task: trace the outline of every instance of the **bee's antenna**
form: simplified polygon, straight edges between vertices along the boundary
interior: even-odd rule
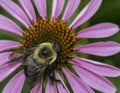
[[[32,39],[33,47],[35,47],[39,44],[38,43],[36,39]]]

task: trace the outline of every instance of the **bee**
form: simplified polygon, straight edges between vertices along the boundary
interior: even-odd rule
[[[32,48],[25,51],[23,51],[20,53],[15,53],[10,56],[11,58],[11,60],[19,60],[23,62],[24,72],[27,78],[28,84],[30,88],[34,87],[41,78],[46,68],[48,71],[50,76],[51,74],[51,70],[53,70],[53,67],[51,66],[56,60],[58,56],[61,51],[61,47],[59,43],[57,42],[52,43],[48,42],[44,42],[46,43],[42,43],[37,46]],[[18,54],[18,57],[14,58],[14,56],[17,56]],[[52,77],[51,75],[50,77]]]

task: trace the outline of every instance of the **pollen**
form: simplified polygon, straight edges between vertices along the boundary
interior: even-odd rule
[[[21,44],[20,49],[24,50],[30,48],[31,48],[42,43],[49,42],[59,42],[61,46],[61,48],[62,48],[60,53],[59,54],[55,63],[59,65],[58,66],[67,64],[69,59],[71,59],[71,57],[73,53],[74,49],[73,51],[75,45],[76,37],[77,36],[73,35],[72,31],[73,30],[68,27],[67,23],[65,23],[61,21],[58,19],[54,19],[54,18],[51,20],[47,18],[45,19],[44,19],[41,18],[37,20],[37,22],[32,24],[33,25],[28,28],[30,29],[26,29],[25,32],[24,34],[23,32],[23,36],[21,40]]]

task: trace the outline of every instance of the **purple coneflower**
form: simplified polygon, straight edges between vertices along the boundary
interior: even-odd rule
[[[93,16],[101,5],[102,0],[90,0],[87,4],[73,21],[69,26],[68,21],[79,5],[81,0],[67,0],[69,1],[61,0],[53,0],[52,5],[52,14],[50,19],[47,16],[46,0],[33,0],[33,5],[31,0],[18,0],[19,5],[14,2],[15,1],[9,0],[0,0],[0,6],[11,15],[16,19],[23,25],[23,29],[18,26],[18,25],[8,18],[3,15],[0,15],[0,29],[17,35],[20,39],[18,41],[6,40],[0,40],[0,83],[4,80],[13,72],[17,69],[18,73],[15,74],[12,78],[6,85],[1,93],[21,93],[25,80],[28,79],[30,74],[27,76],[25,72],[26,68],[25,67],[25,63],[21,57],[24,58],[24,61],[28,59],[34,52],[37,46],[47,42],[51,47],[54,42],[60,43],[56,48],[61,48],[58,54],[56,51],[56,57],[53,63],[49,64],[49,65],[54,67],[50,73],[45,70],[49,69],[47,64],[42,74],[39,77],[39,73],[33,76],[32,79],[37,77],[37,83],[33,81],[31,82],[36,83],[31,89],[30,92],[33,93],[43,93],[41,92],[50,93],[94,93],[93,88],[99,91],[106,93],[116,93],[116,87],[105,77],[115,77],[120,76],[120,69],[109,65],[88,59],[82,58],[74,54],[77,53],[84,53],[97,56],[110,56],[120,52],[120,44],[112,41],[102,42],[98,42],[86,45],[78,44],[79,39],[84,38],[103,38],[111,36],[115,34],[119,31],[119,27],[115,24],[111,23],[103,23],[92,26],[82,30],[75,34],[74,30],[78,27],[84,23]],[[36,16],[33,6],[34,4],[40,16]],[[60,16],[62,9],[64,13],[61,19]],[[52,79],[48,74],[53,73]],[[63,10],[64,5],[66,10]],[[45,53],[49,51],[45,51]],[[26,53],[27,50],[27,55]]]

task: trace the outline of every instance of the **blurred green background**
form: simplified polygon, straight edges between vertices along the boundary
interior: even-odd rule
[[[92,25],[103,22],[112,22],[118,24],[120,27],[120,0],[103,0],[103,2],[98,12],[87,22],[79,28],[75,30],[80,30],[80,29],[90,25]],[[109,64],[110,64],[119,68],[120,68],[120,53],[118,54],[113,56],[107,57],[103,57],[91,56],[87,56],[88,58],[103,62]],[[116,41],[120,43],[120,32],[115,35],[111,37],[102,39],[95,39],[83,40],[83,43],[87,43],[99,41],[104,41],[109,40]],[[18,40],[17,36],[13,35],[14,34],[7,33],[3,31],[0,31],[0,39],[5,39]],[[109,78],[118,89],[117,93],[120,93],[120,77],[116,77],[118,78]],[[4,11],[4,10],[0,8],[0,14],[2,14],[10,18],[20,26],[22,27],[20,23],[11,16]],[[82,2],[79,7],[80,9],[79,8],[71,18],[71,20],[69,20],[69,24],[71,22],[81,9],[81,5],[82,6],[89,0],[82,0]],[[6,80],[0,84],[0,93],[1,93],[1,91],[4,86],[8,81],[14,73],[9,77]],[[29,88],[28,90],[27,84],[26,83],[23,89],[22,93],[28,93]],[[50,9],[52,3],[50,2],[53,0],[47,0],[47,4],[48,8],[49,9]],[[49,10],[48,9],[48,15],[50,16],[51,14],[51,10]],[[101,93],[99,92],[95,91],[97,92],[95,93]],[[15,2],[18,0],[14,0]]]

